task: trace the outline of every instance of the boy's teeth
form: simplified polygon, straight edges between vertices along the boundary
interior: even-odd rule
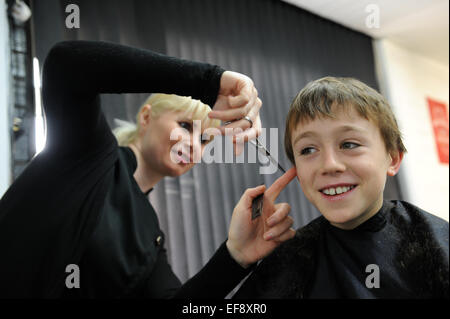
[[[324,193],[327,195],[332,195],[341,194],[346,192],[353,188],[353,186],[347,187],[348,186],[343,186],[341,187],[333,188],[329,188],[322,191]]]

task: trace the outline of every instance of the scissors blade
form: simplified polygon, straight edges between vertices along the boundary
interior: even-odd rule
[[[250,140],[249,142],[255,146],[258,150],[259,151],[264,155],[274,164],[284,173],[287,171],[279,164],[279,162],[274,159],[266,148],[261,144],[257,138],[254,140]]]
[[[277,165],[280,170],[285,173],[286,172],[284,168],[274,159],[265,147],[261,144],[257,138],[253,140],[248,141],[255,146],[259,152],[260,152],[264,155],[269,158],[269,159],[273,164]],[[258,217],[262,214],[263,204],[263,200],[264,194],[262,194],[253,199],[252,204],[252,220],[253,220]]]
[[[258,217],[262,214],[263,202],[264,193],[257,196],[257,197],[253,199],[252,204],[252,220],[256,219]]]
[[[255,146],[259,152],[263,154],[264,155],[284,173],[287,171],[273,158],[268,150],[259,142],[258,138],[254,139],[256,140],[250,140],[249,142]],[[263,193],[254,198],[252,202],[252,220],[256,219],[258,217],[262,214],[263,204],[264,193]],[[226,125],[230,124],[234,121],[228,121],[223,124]]]

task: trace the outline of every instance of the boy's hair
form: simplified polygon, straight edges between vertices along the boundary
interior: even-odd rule
[[[182,112],[193,120],[201,120],[202,127],[220,127],[220,121],[215,119],[211,119],[207,116],[211,109],[209,105],[205,104],[200,101],[187,96],[180,96],[173,94],[154,93],[148,97],[146,101],[142,105],[136,116],[136,124],[120,120],[116,121],[120,126],[112,130],[118,142],[119,146],[126,146],[135,141],[138,136],[139,128],[139,116],[144,106],[150,103],[151,107],[151,114],[153,118],[157,118],[164,113],[169,111]],[[210,141],[214,138],[212,135]]]
[[[340,109],[352,107],[363,117],[368,120],[372,121],[379,127],[387,152],[395,151],[406,152],[406,148],[403,144],[401,134],[394,115],[389,104],[384,97],[375,90],[358,80],[350,78],[325,77],[308,83],[297,95],[292,102],[286,119],[285,140],[285,147],[286,153],[290,161],[295,165],[291,136],[298,123],[313,120],[317,117],[325,117],[334,118],[335,116],[332,111],[332,106],[336,106]]]

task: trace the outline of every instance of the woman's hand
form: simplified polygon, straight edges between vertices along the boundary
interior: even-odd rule
[[[215,105],[213,107],[213,111],[208,114],[210,118],[218,119],[224,122],[233,122],[220,128],[223,135],[232,130],[225,131],[225,129],[233,129],[233,141],[235,151],[238,155],[241,151],[239,147],[245,141],[252,140],[261,134],[261,122],[259,113],[262,103],[258,97],[258,93],[253,82],[248,76],[236,72],[226,71],[222,74],[219,92]],[[247,116],[253,121],[253,125],[247,120],[243,118]]]
[[[280,193],[296,175],[295,167],[287,171],[284,175],[279,178],[266,190],[264,185],[255,188],[247,189],[234,209],[230,225],[228,237],[226,244],[231,255],[239,264],[245,268],[263,258],[272,252],[278,245],[287,240],[295,236],[295,230],[291,228],[293,220],[288,214],[290,210],[290,206],[286,203],[275,204],[274,202]],[[264,192],[263,205],[263,210],[261,216],[252,221],[252,200]]]

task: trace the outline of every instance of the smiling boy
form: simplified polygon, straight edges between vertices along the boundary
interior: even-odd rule
[[[236,294],[236,298],[449,298],[448,276],[449,271],[448,246],[449,229],[447,222],[404,201],[384,201],[383,194],[387,176],[393,176],[398,172],[403,156],[406,151],[394,116],[386,100],[377,92],[358,80],[347,78],[326,77],[309,83],[293,101],[286,120],[285,145],[288,158],[295,165],[302,190],[309,201],[323,214],[304,227],[299,229],[293,239],[283,244],[261,263]],[[377,285],[367,284],[373,279]],[[377,270],[372,273],[368,269]]]

